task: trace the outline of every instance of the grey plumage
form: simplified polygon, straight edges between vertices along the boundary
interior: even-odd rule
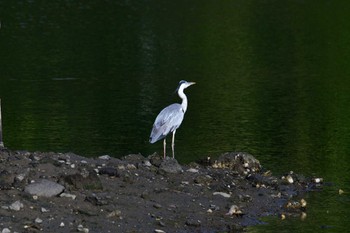
[[[183,91],[186,88],[194,84],[194,82],[180,81],[178,88],[178,95],[182,100],[182,104],[175,103],[168,106],[161,111],[158,115],[154,122],[150,137],[150,143],[154,143],[164,138],[164,159],[166,155],[166,136],[171,132],[173,133],[172,142],[172,152],[174,158],[174,142],[176,130],[177,130],[183,121],[185,112],[186,112],[188,103],[187,98]]]

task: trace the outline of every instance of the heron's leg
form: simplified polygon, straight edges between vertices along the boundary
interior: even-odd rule
[[[163,142],[164,150],[164,160],[166,156],[166,139],[165,137]]]
[[[172,142],[172,151],[173,159],[175,157],[174,154],[174,148],[175,144],[174,143],[176,130],[173,131]]]

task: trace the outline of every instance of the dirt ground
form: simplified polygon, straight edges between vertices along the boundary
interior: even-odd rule
[[[249,154],[233,152],[220,155],[216,161],[204,160],[185,165],[179,165],[175,159],[170,158],[164,159],[155,154],[146,158],[139,154],[125,156],[120,159],[103,156],[95,158],[86,158],[70,153],[66,153],[14,151],[0,148],[0,231],[5,232],[172,232],[241,232],[248,226],[261,223],[260,218],[264,216],[277,215],[281,217],[302,216],[307,209],[307,204],[303,197],[306,192],[321,188],[319,180],[287,172],[284,177],[275,177],[268,171],[264,171],[258,160]],[[39,183],[43,180],[47,180],[63,189],[57,193],[45,195],[41,192],[51,193],[55,191],[50,185],[42,187],[37,194],[28,192],[29,185]]]

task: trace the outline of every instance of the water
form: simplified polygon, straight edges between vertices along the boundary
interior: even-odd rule
[[[180,162],[185,163],[207,156],[216,156],[226,151],[246,151],[256,156],[266,168],[278,175],[291,170],[310,176],[322,177],[330,184],[324,191],[310,194],[307,198],[309,207],[306,220],[268,218],[263,220],[271,224],[250,228],[250,232],[316,232],[323,230],[330,232],[343,232],[350,227],[349,216],[350,168],[349,144],[350,138],[350,78],[350,30],[349,4],[345,1],[229,1],[221,4],[216,1],[181,1],[171,2],[141,1],[73,1],[45,2],[33,0],[29,1],[0,1],[0,97],[2,101],[4,140],[6,146],[13,149],[66,152],[70,151],[86,156],[110,155],[118,157],[131,153],[141,153],[146,156],[156,151],[162,154],[162,143],[149,144],[148,139],[154,119],[162,108],[180,99],[173,93],[180,79],[198,82],[186,90],[189,101],[189,107],[183,123],[176,136],[176,156]],[[338,189],[343,189],[346,194],[338,195]]]

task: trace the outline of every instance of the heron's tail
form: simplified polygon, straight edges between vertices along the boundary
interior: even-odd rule
[[[165,135],[163,134],[162,133],[160,129],[159,131],[159,128],[154,127],[152,130],[149,140],[150,143],[154,143],[166,137],[166,133]]]

